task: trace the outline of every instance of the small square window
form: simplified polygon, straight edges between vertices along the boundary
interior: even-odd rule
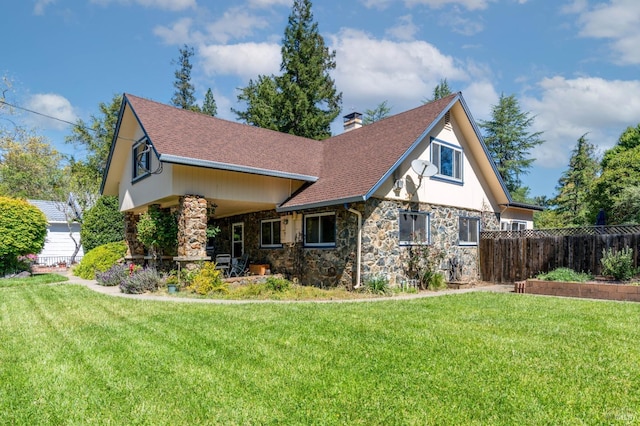
[[[401,211],[399,213],[399,241],[401,245],[407,245],[428,244],[430,236],[429,233],[429,214],[425,212]]]
[[[265,220],[261,222],[261,247],[266,248],[271,248],[282,247],[281,240],[281,224],[280,219],[274,219],[270,220]]]
[[[459,217],[459,245],[477,245],[479,240],[479,219],[470,217]]]
[[[324,213],[320,214],[314,214],[305,216],[305,246],[335,246],[336,240],[336,218],[335,213]]]

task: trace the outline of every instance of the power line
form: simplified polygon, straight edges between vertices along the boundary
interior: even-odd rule
[[[73,126],[77,126],[77,124],[72,122],[48,115],[40,112],[23,107],[12,104],[0,99],[0,103],[4,104],[10,107],[25,111],[31,113],[48,118],[54,120],[68,124]],[[84,127],[85,130],[94,131],[96,130]]]

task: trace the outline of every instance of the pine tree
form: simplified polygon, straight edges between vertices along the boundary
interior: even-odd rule
[[[233,110],[239,118],[252,125],[269,127],[279,131],[316,139],[323,139],[331,136],[330,125],[340,112],[341,93],[337,93],[334,80],[330,77],[329,72],[336,67],[335,58],[335,51],[330,52],[318,30],[318,24],[314,22],[309,0],[295,0],[292,9],[284,35],[282,49],[281,76],[260,76],[256,83],[252,80],[246,88],[242,89],[238,99],[247,103],[247,111]]]
[[[506,96],[501,94],[498,105],[492,107],[492,119],[488,121],[482,121],[478,124],[486,131],[484,139],[488,149],[509,191],[514,192],[522,186],[521,176],[527,173],[534,159],[529,157],[531,149],[544,142],[540,137],[542,132],[529,133],[529,129],[532,125],[534,118],[529,116],[529,112],[522,112],[515,95]]]
[[[387,117],[391,111],[391,107],[389,107],[386,100],[379,104],[374,110],[368,109],[365,111],[365,115],[363,120],[363,124],[366,125],[380,120]]]
[[[195,89],[191,81],[191,74],[192,66],[190,59],[194,54],[193,48],[185,44],[179,51],[179,60],[172,62],[178,65],[178,69],[175,72],[175,80],[173,84],[175,91],[171,101],[172,105],[184,109],[195,111],[200,111],[200,109],[195,102],[196,101],[194,93]]]
[[[423,103],[427,103],[435,101],[443,98],[452,94],[453,93],[449,87],[447,79],[441,79],[439,84],[435,86],[433,91],[432,98],[423,100]]]
[[[217,107],[215,99],[212,92],[211,87],[206,92],[201,112],[208,115],[213,116],[217,115]]]
[[[587,203],[590,186],[597,177],[598,169],[598,162],[595,156],[595,146],[586,140],[586,134],[579,138],[570,158],[568,168],[561,176],[556,187],[558,194],[554,200],[553,203],[565,226],[582,226],[591,224],[591,220]]]

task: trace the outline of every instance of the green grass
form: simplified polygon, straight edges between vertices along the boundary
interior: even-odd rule
[[[7,287],[15,287],[32,285],[36,285],[56,283],[61,282],[68,281],[68,278],[62,275],[49,273],[50,274],[43,274],[33,275],[29,277],[24,278],[20,278],[0,279],[0,288]]]
[[[0,423],[14,425],[125,424],[129,425],[260,424],[474,425],[555,424],[637,424],[640,420],[640,304],[577,300],[509,294],[469,293],[414,300],[359,303],[307,303],[226,305],[145,301],[106,296],[76,285],[0,287]]]

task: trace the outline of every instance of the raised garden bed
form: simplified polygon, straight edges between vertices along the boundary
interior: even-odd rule
[[[581,283],[575,282],[549,281],[536,279],[528,279],[524,284],[521,282],[515,284],[515,291],[519,293],[585,298],[624,301],[629,301],[640,302],[640,286],[636,283],[632,284],[628,284],[604,280],[600,281],[593,281]]]

